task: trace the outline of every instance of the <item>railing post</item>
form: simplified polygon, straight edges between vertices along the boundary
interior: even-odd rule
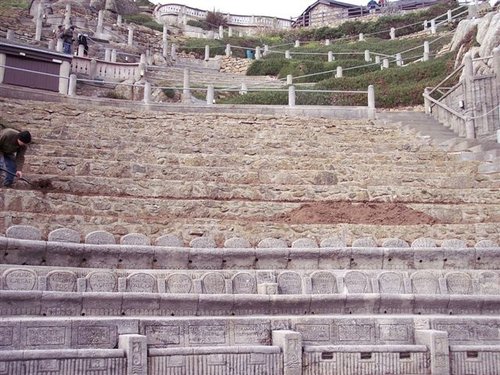
[[[498,86],[499,85],[500,87],[500,47],[497,47],[493,49],[493,60],[492,64],[493,70],[496,76],[496,81]]]
[[[90,80],[95,80],[97,75],[97,60],[94,58],[92,58],[90,62],[89,76]]]
[[[122,15],[118,14],[120,15],[117,15],[117,22],[116,20],[117,26],[121,27],[123,23],[123,19]]]
[[[104,58],[105,62],[110,62],[111,60],[111,49],[109,48],[105,48],[105,56]]]
[[[62,39],[58,38],[57,40],[56,47],[56,51],[58,52],[62,52],[63,50],[63,43]]]
[[[376,64],[380,64],[380,62],[381,60],[379,55],[375,55],[375,62]]]
[[[466,138],[469,139],[474,139],[476,138],[475,131],[475,124],[474,119],[473,119],[468,116],[466,116],[465,121],[465,126]]]
[[[330,62],[334,61],[335,57],[334,59],[333,51],[329,51],[328,54],[328,62]]]
[[[384,58],[382,62],[382,69],[388,69],[389,67],[389,60],[388,58]]]
[[[117,53],[116,49],[112,49],[111,52],[111,62],[116,63],[117,59]]]
[[[127,40],[128,46],[132,46],[133,44],[134,28],[130,27],[128,29],[128,42]]]
[[[71,4],[66,4],[65,16],[64,21],[64,25],[66,29],[70,27],[71,25]]]
[[[145,104],[149,104],[151,101],[151,83],[147,82],[145,82],[144,87],[144,102]]]
[[[80,57],[84,57],[84,47],[81,43],[79,46],[78,44],[78,49],[77,56]]]
[[[231,45],[229,44],[226,45],[225,53],[227,57],[230,57],[231,55]]]
[[[12,41],[15,39],[15,35],[14,31],[9,29],[8,31],[7,29],[6,38],[7,40]],[[61,42],[62,44],[62,39]]]
[[[162,48],[162,54],[164,58],[167,58],[168,54],[168,31],[166,21],[163,25],[163,29]]]
[[[219,27],[219,38],[222,39],[224,38],[224,32],[223,27],[221,24]]]
[[[370,62],[371,60],[370,56],[370,52],[369,50],[365,50],[364,52],[364,56],[365,62]]]
[[[295,43],[294,48],[299,48],[300,46],[300,40],[296,40]]]
[[[426,20],[424,20],[423,25],[423,29],[425,32],[428,28],[428,21]]]
[[[393,40],[396,38],[395,32],[395,28],[393,26],[390,30],[390,39]]]
[[[292,85],[293,83],[293,77],[290,73],[288,76],[287,74],[287,85]]]
[[[397,66],[402,66],[403,64],[403,62],[402,57],[400,53],[397,53],[396,56],[396,62]]]
[[[447,22],[450,23],[452,22],[452,12],[453,11],[449,10],[447,12]]]
[[[359,41],[364,41],[364,34],[363,33],[359,33]]]
[[[214,91],[214,85],[208,85],[207,90],[206,103],[208,106],[212,106],[214,103],[214,96],[215,98]]]
[[[424,90],[424,109],[426,114],[431,114],[432,112],[431,107],[431,103],[429,99],[428,100],[429,90],[430,89],[426,88]]]
[[[77,77],[76,74],[71,74],[69,78],[68,96],[72,97],[76,96]]]
[[[261,58],[261,51],[260,46],[257,46],[255,49],[255,58],[256,60],[260,60]]]
[[[232,27],[229,26],[228,29],[228,37],[232,37],[233,35],[233,31]]]
[[[266,56],[267,56],[267,55],[269,51],[269,47],[266,43],[266,45],[264,45],[264,50],[263,55]]]
[[[342,78],[343,76],[343,70],[341,66],[337,66],[336,71],[335,78]]]
[[[176,61],[177,55],[176,50],[176,46],[177,45],[173,44],[171,46],[171,59],[174,61]]]
[[[127,372],[122,375],[147,375],[147,371],[148,367],[147,362],[147,340],[146,336],[134,334],[128,334],[124,335],[119,335],[118,340],[118,347],[125,351],[127,362]]]
[[[210,47],[211,46],[207,45],[205,47],[205,56],[204,60],[207,61],[209,61],[210,55]]]
[[[190,87],[190,70],[186,68],[184,69],[183,86],[183,92],[182,101],[186,101],[190,100],[191,96]]]
[[[429,43],[428,41],[424,41],[424,46],[423,61],[428,61],[430,56],[430,52]]]
[[[289,86],[288,91],[288,103],[290,107],[294,107],[295,106],[296,96],[295,92],[295,88],[292,84],[292,86]]]
[[[42,30],[42,24],[43,20],[41,18],[37,18],[36,23],[35,35],[35,39],[36,41],[40,41],[41,40]]]
[[[375,110],[376,112],[375,105],[375,94],[374,87],[373,85],[369,85],[368,88],[368,115],[370,119],[374,119],[375,117]]]
[[[431,34],[436,34],[436,24],[435,19],[432,19],[431,22]]]
[[[325,46],[330,46],[330,39],[325,39]]]
[[[246,83],[243,82],[241,85],[241,88],[239,93],[241,94],[239,95],[244,95],[248,93],[248,89]]]
[[[104,10],[99,10],[98,15],[98,20],[97,22],[96,33],[99,38],[103,32]]]
[[[291,59],[291,55],[289,50],[286,50],[285,53],[285,59]]]

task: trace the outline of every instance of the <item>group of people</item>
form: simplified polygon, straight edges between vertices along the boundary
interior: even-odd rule
[[[62,40],[63,44],[63,53],[68,54],[73,54],[73,44],[76,40],[79,45],[83,45],[84,55],[87,56],[88,54],[88,44],[87,37],[84,33],[79,33],[75,39],[75,26],[71,26],[65,29],[63,25],[59,25],[57,30],[55,32],[55,37]]]
[[[25,157],[24,156],[28,146],[31,142],[31,136],[30,132],[26,130],[20,131],[10,128],[2,128],[0,131],[0,163],[1,169],[4,175],[3,183],[3,187],[9,188],[13,185],[15,177],[22,178],[23,174],[22,171],[24,164]]]

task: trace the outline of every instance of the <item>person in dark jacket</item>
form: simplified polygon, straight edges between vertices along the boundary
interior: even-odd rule
[[[62,35],[63,43],[63,52],[66,54],[72,54],[72,46],[75,38],[74,37],[74,32],[75,26],[71,26],[67,29],[66,29]]]
[[[23,174],[22,173],[25,157],[24,156],[27,149],[27,145],[31,142],[31,135],[29,131],[19,131],[10,128],[0,129],[0,158],[2,162],[2,168],[6,170],[3,182],[3,187],[11,187],[14,181],[14,177],[22,178]]]

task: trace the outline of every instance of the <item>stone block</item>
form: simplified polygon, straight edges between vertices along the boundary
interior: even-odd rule
[[[285,330],[280,331],[272,331],[272,339],[273,345],[280,347],[283,353],[283,375],[302,375],[302,338],[300,334],[296,332]]]
[[[228,239],[224,242],[224,247],[230,249],[236,249],[251,248],[251,245],[249,241],[243,238],[235,237]]]
[[[315,271],[310,274],[310,290],[307,292],[314,295],[317,294],[332,294],[339,293],[339,289],[337,284],[337,280],[335,276],[332,272],[326,271]]]
[[[475,253],[474,249],[460,248],[453,249],[451,248],[445,248],[443,256],[443,269],[476,269],[476,264]]]
[[[58,266],[63,265],[66,267],[79,267],[83,265],[86,258],[85,245],[80,243],[58,242],[47,242],[45,261],[44,266]]]
[[[439,274],[433,271],[425,271],[417,271],[412,273],[410,277],[411,281],[411,286],[412,288],[410,292],[417,294],[425,294],[434,295],[440,293]]]
[[[82,295],[78,293],[50,292],[43,292],[42,297],[40,301],[41,305],[41,315],[48,316],[80,316],[82,312]]]
[[[289,251],[288,258],[288,263],[287,268],[292,270],[295,269],[318,269],[320,250],[319,248],[296,248],[292,247]]]
[[[96,268],[112,268],[127,267],[119,261],[122,255],[122,248],[118,245],[93,245],[85,244],[83,252],[83,257],[81,267]]]
[[[114,237],[111,233],[104,231],[95,231],[88,233],[85,237],[85,243],[91,245],[112,245],[116,244],[116,241]]]
[[[359,247],[363,247],[376,248],[377,246],[377,242],[371,237],[365,237],[363,238],[355,239],[352,243],[352,247],[354,248]]]
[[[41,232],[38,228],[28,225],[16,225],[9,227],[6,231],[6,237],[11,238],[23,240],[40,241],[42,240]]]
[[[275,295],[279,293],[278,289],[278,285],[279,284],[275,283],[265,282],[267,283],[259,283],[257,286],[258,294],[271,295]]]
[[[118,347],[118,322],[106,320],[107,321],[99,320],[74,320],[71,324],[71,348],[82,349],[112,349]]]
[[[36,272],[28,268],[23,268],[13,267],[7,269],[2,273],[1,278],[2,282],[2,286],[4,290],[32,291],[36,290],[40,290],[38,278]]]
[[[443,269],[444,267],[445,252],[444,249],[432,248],[426,249],[419,249],[414,252],[414,261],[415,269]]]
[[[412,242],[411,247],[414,248],[433,248],[437,246],[436,242],[434,239],[421,237],[422,238],[418,238]]]
[[[402,294],[406,293],[404,280],[405,274],[401,272],[386,271],[379,273],[377,279],[372,279],[378,287],[373,291],[383,294]]]
[[[120,244],[123,245],[132,245],[143,246],[147,246],[151,245],[151,241],[150,240],[146,235],[138,233],[130,233],[120,238]]]
[[[118,247],[119,251],[118,264],[117,268],[149,269],[153,268],[155,256],[155,248],[148,245],[143,246],[135,245],[123,245]]]
[[[21,322],[17,321],[4,321],[0,323],[0,340],[2,351],[8,353],[9,351],[19,349],[21,346],[21,338],[20,334],[21,328]],[[0,300],[0,306],[3,304]]]
[[[4,251],[2,263],[6,264],[27,265],[43,265],[46,258],[46,242],[42,241],[21,240],[8,238],[7,249]]]
[[[114,292],[115,293],[101,292],[97,293],[91,292],[82,293],[82,315],[89,316],[120,316],[122,312],[122,293]]]
[[[181,294],[185,294],[194,293],[194,285],[193,281],[189,275],[185,273],[180,272],[176,272],[171,274],[166,277],[165,282],[164,291],[167,293]]]
[[[122,315],[131,316],[154,316],[160,314],[160,295],[156,293],[123,293],[122,302]]]
[[[209,295],[201,294],[198,298],[198,304],[197,315],[202,316],[229,316],[233,313],[234,305],[234,295]]]
[[[385,318],[378,318],[375,324],[376,334],[376,340],[378,345],[397,345],[395,347],[414,344],[414,324],[413,319],[409,318],[397,319],[389,318]]]
[[[8,244],[8,238],[1,235],[0,236],[0,251],[2,251],[7,250]]]
[[[231,290],[233,294],[257,294],[257,280],[255,274],[256,273],[252,273],[243,271],[237,273],[233,275],[231,280],[232,286]]]
[[[384,248],[383,253],[383,264],[382,268],[387,269],[400,270],[413,269],[415,268],[414,264],[415,250],[408,248],[409,249],[401,248]]]
[[[414,294],[414,314],[422,315],[429,314],[448,314],[449,296],[447,295],[436,295]]]
[[[345,248],[347,245],[345,239],[338,237],[330,237],[323,239],[320,243],[320,247],[323,248],[337,248],[337,249],[341,248]]]
[[[267,270],[272,269],[286,269],[288,265],[288,260],[289,248],[255,248],[255,269],[265,269]]]
[[[376,314],[379,312],[380,304],[380,295],[375,293],[371,293],[367,294],[347,294],[346,297],[344,311],[345,314]]]
[[[284,315],[288,314],[293,315],[306,315],[310,314],[310,307],[311,295],[289,295],[285,296],[281,295],[270,295],[270,315]]]
[[[353,248],[351,251],[351,255],[349,269],[380,269],[383,267],[384,253],[384,249],[375,247],[374,248],[364,247],[359,248]]]
[[[41,314],[41,305],[42,291],[28,291],[22,292],[10,290],[0,291],[0,316],[21,315],[32,315],[36,316]]]
[[[333,337],[332,322],[332,318],[315,318],[313,319],[305,317],[295,321],[292,317],[292,330],[299,333],[301,335],[304,348],[308,346],[313,346],[328,345],[332,343],[334,339]]]
[[[189,249],[188,269],[209,269],[218,270],[222,269],[223,264],[222,259],[223,253],[221,249],[216,249],[215,247],[207,248],[200,247]]]
[[[329,295],[310,295],[310,313],[315,315],[324,314],[344,314],[345,308],[346,298],[346,294],[333,294]]]
[[[206,294],[224,294],[228,293],[226,286],[226,280],[223,273],[219,272],[205,272],[200,279],[201,283],[201,293]]]
[[[351,261],[351,248],[325,248],[321,247],[319,255],[319,269],[329,270],[332,269],[349,269]]]
[[[365,272],[357,271],[346,271],[343,277],[343,286],[348,294],[361,293],[372,293],[372,286],[369,279],[367,274]]]
[[[270,312],[270,297],[264,294],[248,295],[241,295],[235,294],[233,300],[233,309],[234,315],[268,315]]]
[[[164,295],[160,295],[160,307],[161,315],[166,316],[194,316],[197,314],[198,304],[198,300],[199,296],[192,294],[166,294]]]
[[[178,237],[170,234],[171,235],[164,235],[156,239],[155,243],[155,246],[170,247],[184,247],[184,244],[182,240]]]
[[[189,248],[175,247],[154,247],[154,252],[153,267],[161,269],[188,269],[189,259]]]
[[[123,375],[147,375],[147,340],[145,336],[139,335],[119,335],[119,348],[124,349],[127,359],[127,373]]]
[[[96,270],[88,273],[85,279],[85,286],[83,292],[106,293],[118,292],[118,277],[114,271],[108,270]]]
[[[60,270],[55,270],[49,271],[45,278],[46,278],[46,289],[44,289],[48,291],[71,292],[77,292],[77,275],[74,271]]]
[[[160,321],[152,319],[144,319],[139,322],[139,333],[146,336],[148,345],[151,348],[161,348],[177,346],[185,346],[185,323],[173,321]]]
[[[426,345],[430,352],[430,370],[432,375],[450,375],[450,363],[449,348],[448,335],[446,332],[430,330],[416,330],[415,337],[416,343]]]
[[[413,314],[415,309],[414,294],[398,294],[380,293],[380,301],[379,314]]]
[[[448,305],[448,315],[456,315],[469,314],[474,315],[481,314],[481,305],[483,301],[482,296],[464,295],[450,295]],[[497,306],[500,307],[500,304]]]
[[[333,334],[337,342],[342,345],[367,345],[376,343],[376,319],[372,318],[362,318],[346,317],[334,321],[333,328]]]
[[[75,230],[67,228],[60,228],[50,232],[48,236],[48,241],[51,242],[61,242],[80,243],[81,239],[81,234]]]
[[[255,249],[251,248],[223,248],[222,251],[222,269],[254,269],[256,256]]]
[[[31,350],[48,350],[65,349],[70,348],[71,342],[71,320],[67,319],[62,319],[55,321],[51,320],[51,321],[33,319],[27,324],[21,324],[21,335],[22,341],[20,349]]]
[[[483,248],[479,247],[481,248],[476,248],[475,253],[475,259],[476,269],[500,269],[500,248]]]
[[[461,240],[457,239],[446,239],[442,241],[441,246],[442,248],[449,249],[465,249],[467,248],[466,241]]]
[[[482,316],[483,315],[487,315],[498,316],[500,313],[500,299],[498,295],[494,296],[490,295],[484,295],[486,296],[481,296],[480,301],[481,299],[480,307]]]

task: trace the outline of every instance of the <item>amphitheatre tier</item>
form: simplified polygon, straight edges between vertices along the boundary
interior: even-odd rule
[[[130,233],[141,233],[152,238],[167,234],[177,235],[186,243],[199,236],[210,236],[220,246],[229,238],[242,236],[254,244],[267,237],[280,238],[290,243],[299,238],[310,237],[318,241],[333,236],[340,236],[348,243],[357,238],[371,236],[381,244],[384,238],[399,238],[410,243],[419,237],[430,237],[440,241],[453,238],[464,240],[470,247],[483,239],[499,242],[500,201],[497,175],[477,173],[479,162],[459,160],[457,152],[438,149],[400,124],[386,121],[313,119],[295,117],[239,114],[197,114],[147,111],[4,99],[1,103],[3,121],[14,127],[31,129],[35,140],[26,162],[25,174],[37,187],[18,181],[16,190],[3,190],[1,230],[5,231],[10,225],[25,224],[38,227],[46,237],[49,232],[65,226],[85,234],[98,229],[108,231],[118,237]]]

